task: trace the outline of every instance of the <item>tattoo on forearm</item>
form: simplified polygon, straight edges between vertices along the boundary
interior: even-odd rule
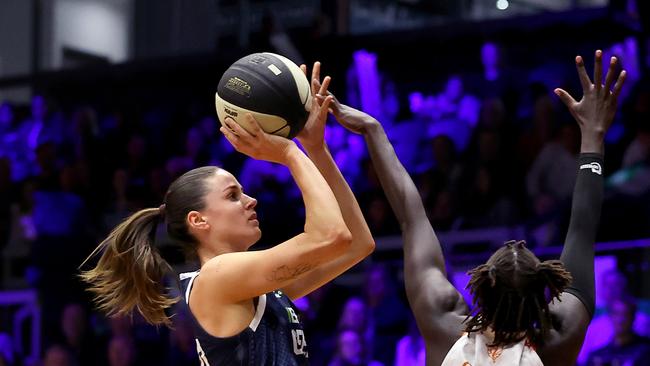
[[[282,265],[274,270],[267,276],[267,280],[274,282],[280,282],[297,278],[299,276],[309,271],[315,267],[310,264],[301,264],[294,267],[290,267],[286,265]]]

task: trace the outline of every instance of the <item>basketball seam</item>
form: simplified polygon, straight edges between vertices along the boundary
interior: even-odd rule
[[[260,112],[256,112],[245,107],[241,107],[234,105],[230,102],[220,97],[217,91],[216,96],[217,99],[216,102],[221,101],[225,107],[234,108],[242,111],[246,113],[258,113],[270,117],[274,117],[281,120],[285,122],[282,126],[274,130],[268,131],[263,128],[266,133],[273,134],[289,126],[289,134],[283,137],[292,138],[294,137],[289,135],[295,130],[285,118],[278,115],[274,115],[266,113]],[[219,115],[223,109],[219,109],[217,106],[217,114]],[[231,128],[224,125],[224,127],[228,128],[234,132]],[[237,122],[237,117],[230,117],[235,119]],[[220,121],[221,123],[221,116]]]
[[[264,52],[263,54],[267,55],[271,58],[273,58],[277,60],[285,66],[288,70],[294,80],[297,90],[299,96],[300,94],[300,90],[299,86],[300,82],[294,76],[291,65],[286,62],[287,61],[293,63],[293,61],[281,55],[276,55],[272,53],[268,52]],[[306,75],[302,74],[307,80],[307,84],[308,84],[306,96],[302,102],[304,107],[311,94],[311,82]]]
[[[288,125],[290,128],[290,133],[288,135],[292,134],[291,133],[291,125],[290,127],[289,123],[285,123],[285,125],[280,128],[277,129],[271,132],[268,133],[270,134],[274,134],[279,131],[287,127]]]

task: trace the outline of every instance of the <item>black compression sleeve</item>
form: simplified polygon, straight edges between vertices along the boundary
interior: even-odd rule
[[[573,278],[571,286],[565,290],[582,300],[591,318],[594,314],[595,304],[594,268],[594,245],[600,216],[603,197],[603,155],[594,153],[582,153],[579,158],[579,164],[576,182],[573,195],[570,223],[565,243],[560,259]]]

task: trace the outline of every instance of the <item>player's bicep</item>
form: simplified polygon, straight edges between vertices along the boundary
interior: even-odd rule
[[[404,250],[404,265],[415,270],[413,275],[423,274],[430,269],[435,268],[445,275],[446,271],[444,257],[440,243],[427,217],[424,214],[402,225],[402,234]]]
[[[584,304],[578,297],[571,293],[567,292],[561,292],[559,299],[554,299],[549,305],[549,310],[553,317],[560,321],[555,325],[557,331],[568,337],[582,337],[586,332],[588,326],[591,320],[588,312]]]
[[[443,273],[438,268],[431,268],[421,273],[415,274],[405,267],[406,287],[407,296],[421,332],[431,334],[439,331],[446,317],[451,313],[466,313],[467,306],[458,290],[451,284]]]

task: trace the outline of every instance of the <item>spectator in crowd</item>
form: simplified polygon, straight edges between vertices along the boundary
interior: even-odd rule
[[[102,228],[104,231],[109,230],[124,219],[129,216],[129,214],[136,211],[142,207],[144,207],[143,203],[138,203],[138,197],[131,192],[132,190],[129,184],[129,180],[127,171],[123,169],[118,169],[113,172],[112,183],[112,191],[110,195],[109,205],[104,211]]]
[[[296,306],[300,309],[302,319],[305,325],[305,331],[309,336],[310,344],[317,345],[309,349],[310,366],[325,366],[329,361],[336,348],[336,342],[335,335],[339,327],[339,322],[343,315],[343,308],[350,295],[348,293],[350,289],[346,286],[338,285],[330,282],[295,302]]]
[[[48,101],[41,95],[37,94],[33,96],[31,103],[31,114],[29,118],[21,122],[18,128],[18,143],[15,147],[21,150],[17,153],[16,167],[18,180],[21,180],[33,174],[36,170],[36,161],[38,158],[38,149],[44,144],[50,144],[56,146],[64,141],[64,121],[60,115],[49,113],[48,108]]]
[[[126,338],[133,337],[133,318],[127,316],[121,315],[114,315],[108,319],[110,331],[110,335],[113,337],[124,337]]]
[[[335,355],[331,362],[330,361],[329,366],[383,366],[384,364],[370,359],[368,355],[368,344],[364,341],[364,336],[357,331],[352,329],[343,329],[338,333],[337,340],[337,347]]]
[[[461,206],[461,213],[463,221],[463,228],[472,228],[490,226],[501,226],[511,224],[517,216],[517,208],[512,199],[517,182],[512,177],[511,169],[513,169],[513,165],[508,163],[510,157],[506,154],[502,135],[493,129],[480,129],[476,131],[476,145],[475,150],[471,152],[471,163],[467,164],[462,182],[463,186]]]
[[[481,111],[481,104],[479,100],[464,89],[463,81],[460,75],[450,75],[441,93],[434,95],[425,95],[419,92],[414,92],[409,95],[410,108],[417,121],[423,125],[419,128],[425,129],[427,135],[431,137],[444,134],[451,138],[459,152],[464,152],[470,142],[472,131],[478,122]]]
[[[99,128],[97,112],[92,106],[83,106],[75,109],[66,130],[65,140],[62,143],[62,153],[69,161],[84,160],[97,161],[102,153],[99,142]]]
[[[131,338],[117,336],[119,337],[114,337],[109,341],[108,348],[108,356],[109,366],[131,366],[135,365],[135,347]]]
[[[394,361],[395,345],[400,338],[407,330],[408,310],[398,294],[394,282],[387,266],[383,264],[375,264],[369,268],[366,274],[365,293],[365,297],[369,313],[369,329],[371,330],[370,355],[375,359],[386,365],[392,365]]]
[[[614,303],[623,299],[629,299],[629,290],[628,281],[624,274],[615,268],[602,273],[600,277],[600,285],[597,290],[597,294],[603,303],[597,304],[596,313],[589,326],[578,359],[578,364],[585,364],[589,355],[597,349],[602,348],[613,341],[615,337],[614,323],[611,321],[615,318],[610,317],[610,310],[614,308]],[[647,327],[649,316],[639,310],[633,318],[633,331],[637,334],[648,336],[649,329]]]
[[[456,150],[454,142],[445,134],[440,134],[435,136],[430,140],[430,144],[432,155],[432,166],[417,177],[417,184],[424,203],[430,220],[438,227],[444,230],[450,229],[454,221],[454,217],[457,209],[456,205],[459,191],[458,187],[463,173],[463,169]]]
[[[173,328],[169,335],[170,344],[167,351],[167,355],[165,358],[166,365],[173,366],[195,365],[197,356],[196,345],[194,335],[191,324],[191,319],[187,313],[183,312],[178,312],[172,321],[173,323]]]
[[[147,187],[147,182],[148,172],[151,168],[151,163],[150,159],[152,158],[147,152],[147,141],[143,136],[135,134],[135,135],[130,136],[126,145],[126,154],[127,152],[125,167],[128,173],[130,180],[130,184],[141,187]]]
[[[650,91],[645,82],[641,82],[636,91],[629,99],[623,120],[629,134],[620,145],[612,146],[620,151],[621,157],[620,163],[614,166],[617,170],[610,176],[607,182],[610,189],[610,197],[606,202],[609,214],[604,218],[614,230],[605,230],[603,240],[613,240],[630,239],[648,236],[648,230],[650,223],[650,128],[648,122],[650,115]]]
[[[195,127],[199,133],[200,138],[202,139],[201,144],[203,147],[203,152],[207,160],[204,165],[210,165],[225,166],[223,162],[225,157],[220,150],[219,144],[221,139],[223,138],[222,135],[217,133],[217,125],[219,124],[213,116],[205,116],[196,123]]]
[[[516,71],[512,65],[507,65],[504,48],[492,40],[484,42],[480,49],[480,57],[482,68],[480,76],[471,82],[472,88],[472,93],[476,95],[484,102],[487,100],[501,100],[504,106],[504,112],[511,118],[518,102],[518,92],[516,86],[516,82],[517,78]]]
[[[576,171],[576,158],[578,154],[579,138],[579,132],[574,124],[565,124],[559,128],[553,140],[546,144],[536,158],[526,176],[526,183],[528,196],[533,208],[536,224],[537,234],[534,241],[539,245],[545,246],[559,243],[562,230],[561,224],[568,210],[571,196],[577,175],[565,173]]]
[[[409,324],[409,330],[407,334],[398,341],[396,348],[395,366],[425,366],[426,357],[425,350],[425,343],[417,327],[414,317],[410,315]]]
[[[45,355],[43,361],[43,366],[75,366],[80,365],[73,363],[72,358],[69,351],[64,347],[60,345],[53,345],[46,350]]]
[[[346,301],[343,307],[340,318],[338,322],[338,331],[345,329],[350,329],[360,334],[370,343],[372,342],[372,331],[369,324],[370,320],[368,307],[362,298],[354,296]]]
[[[90,243],[87,230],[85,206],[81,198],[70,190],[70,181],[65,170],[57,174],[59,180],[51,186],[39,187],[33,194],[34,203],[32,215],[36,236],[31,249],[31,263],[35,273],[34,282],[42,298],[44,330],[47,338],[47,334],[56,328],[56,321],[66,302],[80,298],[83,293],[80,283],[76,278],[77,268],[83,259],[85,250]]]
[[[87,312],[80,303],[70,303],[65,306],[61,315],[61,337],[59,343],[67,349],[71,361],[76,365],[89,365],[96,362],[97,344],[92,330],[89,326]]]
[[[605,346],[589,354],[587,366],[601,366],[614,365],[639,366],[646,365],[650,357],[650,339],[638,335],[633,329],[636,312],[636,300],[629,296],[623,296],[612,301],[608,308],[608,313],[614,332],[614,336],[610,342]]]
[[[445,131],[448,136],[453,140],[457,149],[461,152],[465,150],[468,144],[473,128],[477,125],[481,108],[480,101],[475,97],[467,93],[464,89],[463,81],[459,75],[451,75],[447,81],[444,90],[433,98],[433,104],[430,112],[431,116],[431,123],[428,129],[430,135],[435,131]]]
[[[531,86],[534,100],[532,110],[531,120],[524,121],[517,143],[517,153],[520,164],[527,170],[533,163],[544,146],[552,140],[555,127],[556,116],[553,103],[547,91],[540,86]]]

